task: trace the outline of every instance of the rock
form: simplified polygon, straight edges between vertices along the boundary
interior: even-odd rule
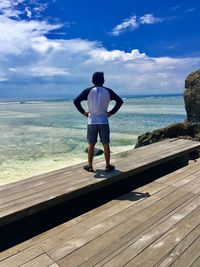
[[[104,152],[102,149],[98,148],[94,148],[94,156],[98,156],[103,154]],[[88,153],[88,148],[84,151]]]
[[[185,88],[184,95],[185,107],[187,115],[187,119],[185,122],[181,123],[172,124],[164,128],[158,129],[152,132],[148,132],[139,136],[138,141],[135,147],[136,148],[157,142],[163,140],[167,138],[180,138],[189,139],[197,141],[200,141],[200,69],[188,75],[185,81]]]
[[[158,129],[152,132],[149,132],[142,135],[138,137],[138,141],[135,147],[136,148],[150,144],[160,141],[161,141],[167,138],[175,138],[180,137],[189,139],[193,139],[197,140],[200,136],[198,137],[197,135],[199,134],[198,129],[199,126],[200,128],[200,124],[196,123],[197,124],[191,124],[187,122],[183,122],[183,123],[172,124],[164,128]]]
[[[198,70],[189,74],[185,81],[185,88],[184,95],[185,107],[187,115],[187,121],[190,122],[200,122],[200,70]]]

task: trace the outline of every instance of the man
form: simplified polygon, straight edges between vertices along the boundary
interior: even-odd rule
[[[83,168],[89,172],[94,172],[93,165],[92,166],[93,161],[94,149],[97,140],[98,134],[103,145],[106,165],[105,171],[111,171],[116,168],[110,164],[110,145],[109,147],[110,139],[110,134],[108,118],[117,112],[123,103],[122,99],[112,90],[103,86],[104,82],[104,72],[95,72],[92,77],[93,86],[82,91],[82,93],[74,100],[74,104],[80,113],[81,113],[88,118],[87,138],[88,142],[88,164]],[[81,104],[83,100],[88,100],[88,107],[89,111],[88,112],[84,110]],[[108,105],[111,100],[114,100],[116,103],[112,110],[108,111]]]

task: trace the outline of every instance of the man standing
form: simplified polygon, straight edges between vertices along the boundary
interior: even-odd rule
[[[89,172],[94,172],[92,162],[93,164],[94,148],[97,140],[98,134],[103,145],[106,165],[105,171],[110,171],[116,168],[110,164],[110,145],[109,147],[110,139],[110,134],[108,118],[109,117],[117,112],[123,103],[123,100],[112,90],[103,86],[104,82],[104,72],[95,72],[92,77],[93,86],[82,91],[82,93],[74,100],[74,104],[80,113],[81,113],[88,118],[87,136],[88,144],[88,164],[83,168]],[[85,111],[81,105],[81,102],[85,100],[88,101],[88,106],[89,112]],[[112,110],[108,111],[108,105],[111,100],[114,100],[116,103]]]

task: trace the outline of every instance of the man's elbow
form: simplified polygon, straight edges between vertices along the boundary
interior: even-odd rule
[[[74,99],[73,102],[73,104],[77,107],[78,102],[77,99]]]
[[[123,104],[124,102],[121,98],[119,102],[120,108]]]

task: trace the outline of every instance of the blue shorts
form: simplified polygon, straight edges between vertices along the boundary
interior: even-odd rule
[[[109,144],[110,142],[110,133],[109,124],[89,124],[87,128],[87,140],[89,144],[96,144],[98,136],[99,135],[101,143],[104,144]]]

